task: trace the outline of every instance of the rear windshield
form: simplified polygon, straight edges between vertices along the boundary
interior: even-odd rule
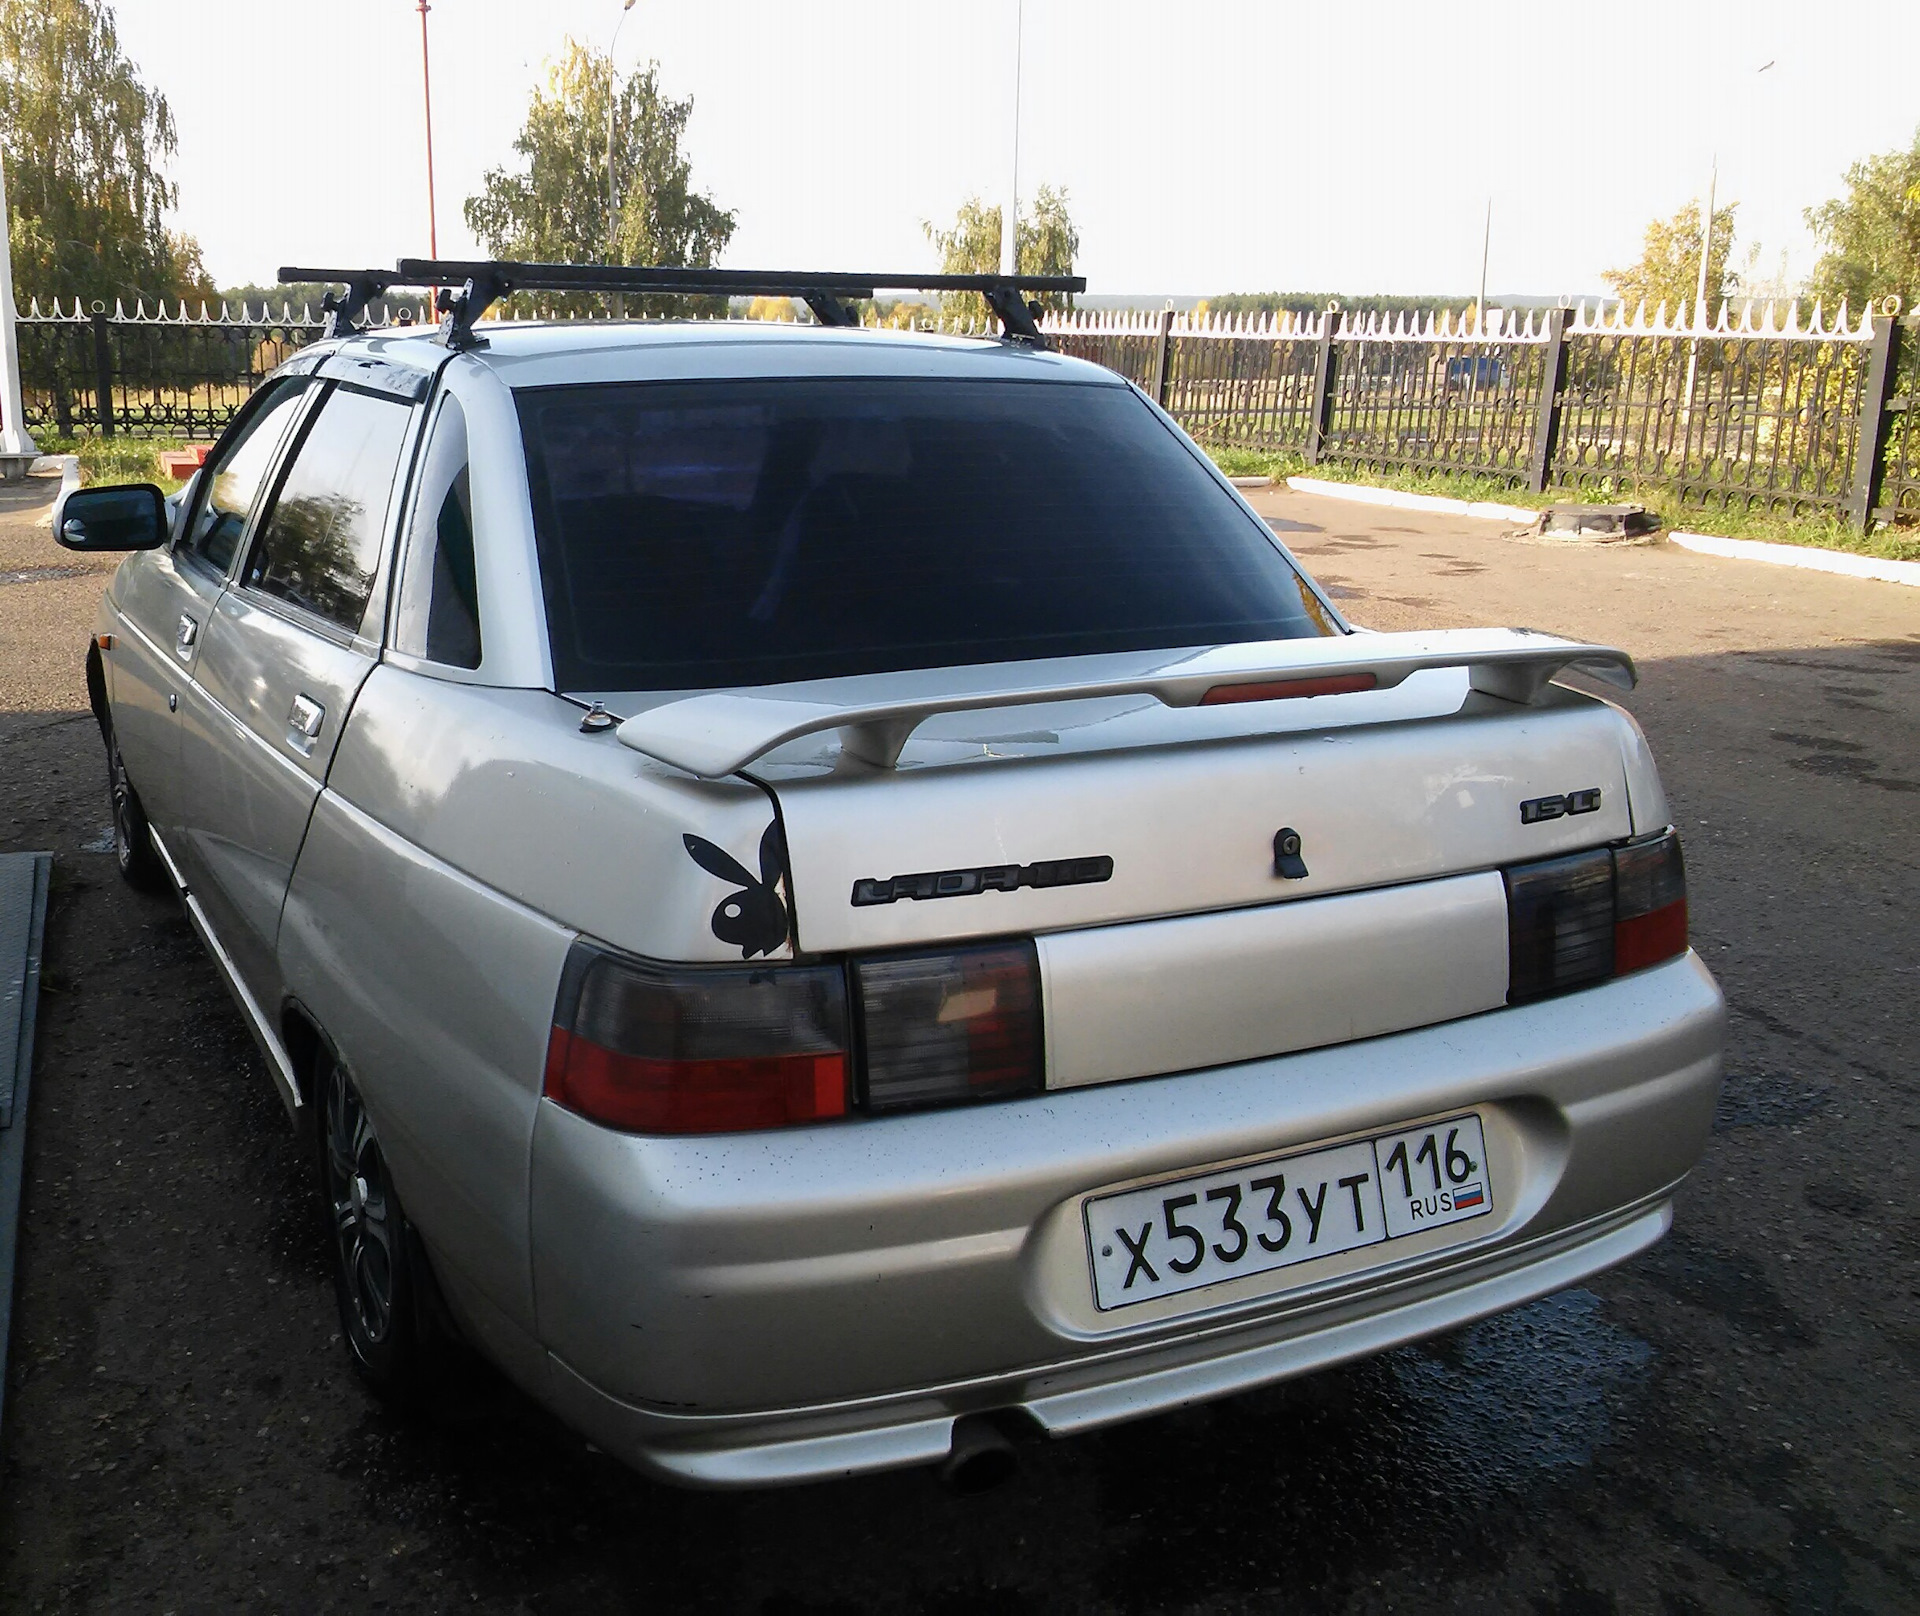
[[[915,379],[838,378],[569,386],[518,393],[557,682],[565,690],[657,690],[757,684],[904,669],[1327,634],[1334,625],[1272,540],[1135,394],[1118,385]]]

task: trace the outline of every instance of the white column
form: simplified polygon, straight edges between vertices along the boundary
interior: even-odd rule
[[[1023,0],[1014,0],[1014,33],[1015,37],[1011,150],[1009,160],[1008,183],[1001,211],[1002,217],[1000,274],[1011,276],[1018,273],[1016,245],[1018,213],[1018,171],[1023,19]]]
[[[38,450],[24,427],[24,413],[15,324],[16,314],[11,266],[10,219],[5,190],[4,156],[0,153],[0,455],[34,455]]]

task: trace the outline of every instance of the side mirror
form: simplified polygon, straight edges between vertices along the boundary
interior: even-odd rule
[[[53,516],[54,539],[62,546],[76,551],[99,552],[139,551],[155,548],[167,541],[169,526],[165,495],[152,483],[71,489],[62,496]]]

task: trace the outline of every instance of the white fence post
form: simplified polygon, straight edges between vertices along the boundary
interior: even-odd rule
[[[16,315],[11,265],[10,218],[5,191],[4,155],[0,153],[0,472],[10,480],[23,476],[38,450],[24,426],[24,411],[16,329]],[[24,456],[27,465],[14,464]]]

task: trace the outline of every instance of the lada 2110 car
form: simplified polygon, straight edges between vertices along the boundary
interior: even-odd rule
[[[109,760],[118,859],[128,877],[177,889],[313,1144],[347,1341],[363,1373],[389,1393],[420,1383],[443,1319],[574,1429],[650,1473],[695,1485],[752,1485],[932,1462],[995,1468],[1021,1433],[1060,1435],[1245,1389],[1447,1329],[1578,1281],[1655,1243],[1707,1134],[1721,1072],[1724,1002],[1688,941],[1682,854],[1648,745],[1628,714],[1558,676],[1632,682],[1621,651],[1518,630],[1357,631],[1170,418],[1117,374],[1046,349],[1011,281],[981,280],[1011,333],[998,341],[844,328],[832,278],[604,271],[625,289],[802,291],[828,323],[471,323],[513,286],[600,284],[562,266],[402,264],[412,283],[466,284],[441,329],[352,333],[311,345],[263,382],[171,512],[152,487],[70,492],[56,530],[72,547],[133,550],[108,585],[86,671]]]

